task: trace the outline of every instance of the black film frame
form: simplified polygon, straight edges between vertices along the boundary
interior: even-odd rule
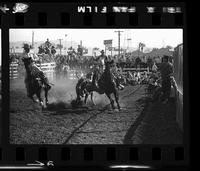
[[[188,77],[188,61],[186,15],[186,3],[131,3],[116,3],[114,2],[106,4],[108,11],[107,13],[77,13],[77,6],[106,6],[102,3],[71,3],[27,3],[30,7],[28,13],[12,13],[12,8],[16,3],[0,3],[0,5],[6,4],[11,10],[5,13],[1,12],[0,17],[0,24],[2,36],[2,99],[1,125],[2,133],[0,148],[0,166],[11,165],[9,166],[20,165],[38,160],[44,163],[52,160],[55,164],[53,168],[83,169],[84,167],[88,169],[105,169],[112,165],[139,165],[150,166],[154,169],[158,169],[162,168],[169,169],[184,169],[188,168],[189,162],[189,147],[190,143],[189,138],[189,101],[188,86],[189,82]],[[13,145],[9,144],[9,79],[9,29],[12,28],[85,28],[158,28],[183,28],[184,66],[184,115],[184,137],[183,144],[179,145],[92,145],[19,145]],[[112,13],[112,6],[134,6],[138,9],[136,13]],[[181,7],[182,13],[163,13],[162,7]],[[151,5],[157,7],[157,12],[152,14],[148,13],[146,7]],[[45,164],[45,168],[49,167]]]

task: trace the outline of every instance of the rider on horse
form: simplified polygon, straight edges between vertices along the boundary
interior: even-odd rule
[[[95,85],[98,89],[99,88],[98,81],[100,79],[99,76],[102,75],[102,79],[100,80],[104,80],[105,77],[104,77],[106,73],[109,73],[106,71],[110,70],[110,68],[114,68],[115,65],[113,60],[109,61],[107,57],[107,56],[104,55],[104,51],[102,49],[101,54],[101,55],[94,60],[94,65],[92,69],[93,77],[92,81],[94,86]],[[118,76],[116,75],[115,71],[112,70],[111,72],[112,74],[112,79],[113,81],[119,89],[123,89],[123,87],[119,82]],[[108,66],[109,64],[109,67]]]
[[[45,54],[49,54],[50,56],[51,52],[51,49],[52,45],[49,40],[48,37],[44,44],[45,52]]]
[[[50,42],[48,38],[47,37],[47,41],[45,43],[45,47],[50,48],[52,44]]]
[[[31,75],[35,78],[40,78],[43,84],[47,86],[48,89],[52,88],[51,87],[49,84],[49,83],[48,79],[43,72],[35,63],[35,59],[31,56],[30,51],[30,46],[28,44],[24,44],[24,56],[23,54],[24,58],[30,58],[33,63],[30,67]]]
[[[106,65],[110,65],[111,71],[110,69],[112,80],[113,78],[113,82],[115,83],[119,90],[123,90],[124,86],[120,84],[120,80],[119,82],[121,76],[118,71],[118,69],[115,62],[113,61],[115,60],[110,60],[112,61],[108,61],[107,60]]]
[[[104,50],[102,50],[101,53],[102,54],[95,59],[93,60],[98,63],[100,67],[100,71],[103,71],[105,68],[105,62],[109,61],[108,60],[107,56],[104,54]]]
[[[100,78],[98,78],[100,74],[102,74],[105,67],[105,61],[104,63],[106,56],[105,57],[104,52],[102,49],[101,53],[100,57],[99,55],[96,59],[94,59],[92,68],[91,68],[90,72],[91,72],[93,76],[91,77],[93,77],[92,81],[93,85],[96,85],[94,86],[99,87],[97,83],[97,80]]]

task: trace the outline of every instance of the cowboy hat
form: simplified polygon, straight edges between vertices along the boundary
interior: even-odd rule
[[[170,56],[165,55],[164,54],[163,59],[169,60]]]

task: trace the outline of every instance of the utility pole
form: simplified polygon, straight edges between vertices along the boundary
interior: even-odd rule
[[[138,52],[138,57],[139,59],[139,55],[141,44],[141,43],[139,43]]]
[[[65,34],[65,42],[66,40],[65,44],[66,52],[65,50],[65,55],[67,55],[67,34]]]
[[[112,56],[112,52],[113,48],[111,44],[111,58]]]
[[[127,50],[129,50],[130,43],[129,45],[129,42],[133,39],[129,38],[127,40]]]
[[[32,48],[34,48],[34,31],[32,31]]]
[[[114,31],[118,33],[118,55],[120,58],[120,40],[121,32],[124,32],[122,31]]]
[[[62,47],[61,46],[61,41],[64,39],[58,39],[60,43],[60,54],[61,56],[61,51]]]

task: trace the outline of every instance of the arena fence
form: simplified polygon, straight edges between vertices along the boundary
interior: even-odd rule
[[[54,62],[50,62],[52,63],[43,63],[38,65],[46,75],[48,78],[48,79],[52,81],[53,80],[55,75],[55,71],[56,63]]]
[[[149,68],[123,68],[122,72],[124,73],[122,74],[125,74],[129,71],[134,72],[134,71],[138,72],[138,71],[142,73],[142,72],[146,71],[150,73],[149,70]]]
[[[50,62],[52,63],[46,63],[38,64],[36,65],[42,69],[42,70],[46,75],[50,81],[53,81],[55,76],[56,76],[56,74],[55,70],[56,64],[55,62]],[[79,79],[77,78],[84,77],[86,74],[85,73],[79,70],[68,69],[67,72],[67,77],[72,80]],[[13,61],[10,65],[10,79],[15,79],[19,78],[19,67],[18,63],[14,62]]]
[[[85,77],[86,74],[84,72],[76,70],[68,70],[68,78],[73,80],[77,79],[81,77]]]
[[[177,86],[176,87],[176,108],[177,112],[176,116],[176,120],[181,130],[183,131],[183,44],[181,44],[176,47],[173,55],[174,57],[174,64],[173,62],[174,68],[174,73],[175,81]]]
[[[10,79],[14,79],[18,78],[18,63],[14,62],[13,61],[10,65]]]
[[[50,80],[53,80],[55,75],[55,71],[56,63],[54,62],[50,62],[52,63],[45,63],[39,64],[36,66],[40,67]],[[85,73],[81,71],[76,70],[72,70],[70,68],[67,72],[68,78],[73,80],[76,79],[77,79],[82,76],[84,77],[85,75]],[[10,65],[10,79],[14,79],[18,78],[19,75],[18,70],[18,63],[14,62],[13,61]],[[123,74],[125,74],[129,71],[133,72],[134,71],[138,71],[142,72],[147,71],[147,72],[149,71],[148,68],[124,68],[123,70]]]
[[[148,68],[123,68],[124,73],[125,72],[130,71],[148,71]]]
[[[47,76],[50,80],[53,80],[54,78],[55,73],[55,69],[56,65],[55,62],[51,62],[53,63],[46,63],[38,64],[37,66],[41,68],[42,70]],[[19,73],[18,69],[19,67],[18,63],[14,62],[13,61],[10,65],[10,79],[15,79],[19,78]]]

